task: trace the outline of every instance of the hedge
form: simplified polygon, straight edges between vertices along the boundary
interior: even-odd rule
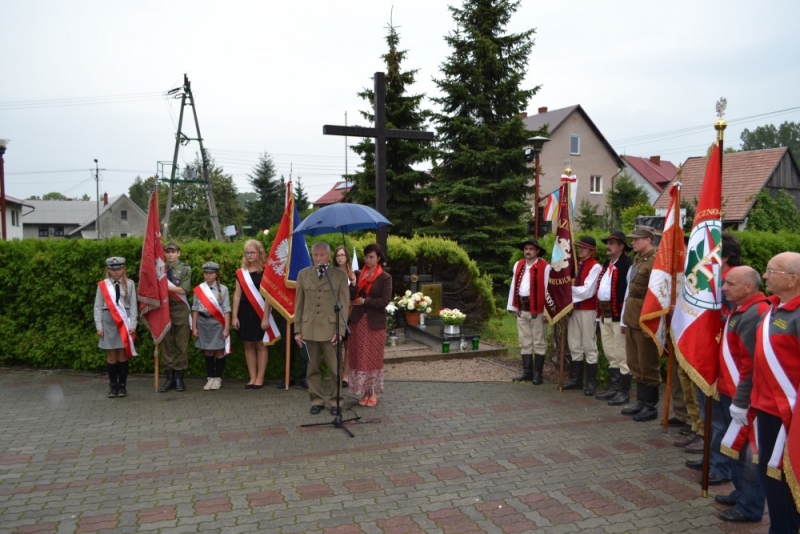
[[[97,284],[105,275],[105,258],[112,256],[125,256],[128,276],[138,283],[142,238],[113,238],[101,241],[53,239],[0,242],[0,364],[103,372],[105,368],[105,353],[98,348],[93,316],[93,305]],[[463,299],[467,303],[472,324],[478,324],[494,312],[490,280],[455,242],[436,238],[405,239],[391,236],[388,241],[389,253],[388,263],[396,295],[405,290],[403,278],[414,264],[419,272],[431,274],[444,286],[444,305],[452,307]],[[235,272],[241,262],[243,243],[192,241],[182,244],[181,259],[192,267],[192,286],[203,282],[201,267],[207,260],[220,263],[220,281],[229,288],[232,298],[235,285]],[[131,360],[131,373],[152,373],[154,344],[148,330],[140,321],[137,331],[137,350],[140,356]],[[226,375],[238,378],[247,378],[243,347],[234,330],[232,336],[233,353],[226,368]],[[269,378],[283,377],[284,346],[280,342],[270,348],[270,358],[267,373]],[[189,376],[206,376],[202,353],[190,343]],[[364,234],[359,237],[347,236],[346,242],[351,255],[355,245],[361,255],[364,246],[374,241],[373,234]],[[342,243],[342,235],[331,234],[308,240],[309,245],[322,239],[335,247]],[[268,251],[272,240],[259,236]]]

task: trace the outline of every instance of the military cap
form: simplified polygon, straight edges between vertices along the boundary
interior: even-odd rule
[[[120,268],[124,267],[126,262],[125,258],[121,257],[111,257],[106,259],[106,264],[109,269],[113,269]]]
[[[180,251],[181,247],[175,242],[171,240],[164,246],[164,250],[173,249]]]
[[[653,227],[643,225],[639,225],[635,227],[633,232],[627,235],[628,238],[649,238],[655,240],[655,238],[658,233]]]
[[[215,262],[211,261],[207,262],[202,265],[202,270],[205,272],[218,272],[220,268],[219,264]]]

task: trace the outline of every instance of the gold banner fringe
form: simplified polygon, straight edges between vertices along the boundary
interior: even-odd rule
[[[713,384],[708,384],[706,381],[686,359],[682,354],[675,339],[674,332],[670,328],[670,336],[673,341],[673,345],[675,352],[675,357],[679,364],[684,370],[695,385],[697,385],[704,394],[710,397],[718,399],[718,396],[714,397],[714,388]]]
[[[554,317],[556,318],[551,318],[549,314],[545,310],[545,314],[551,326],[556,323],[566,315],[572,311],[573,311],[574,305],[575,304],[571,303],[563,309]]]
[[[782,472],[780,469],[769,466],[767,468],[767,475],[779,481],[782,480]]]
[[[720,448],[720,452],[725,455],[735,460],[739,460],[739,451],[737,451],[721,443]]]
[[[647,321],[658,318],[668,314],[669,310],[667,309],[663,309],[640,316],[639,325],[644,332],[651,338],[658,348],[659,354],[662,354],[664,351],[664,346],[660,343],[656,336],[655,332],[652,332],[644,323]]]
[[[784,451],[783,464],[787,483],[791,491],[798,513],[800,513],[800,483],[799,483],[792,467],[788,452],[788,447],[785,447]]]

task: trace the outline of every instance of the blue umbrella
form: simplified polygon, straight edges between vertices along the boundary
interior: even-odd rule
[[[293,233],[314,236],[331,233],[348,233],[360,230],[374,230],[392,224],[389,220],[372,208],[363,205],[347,203],[336,203],[322,208],[306,217]]]

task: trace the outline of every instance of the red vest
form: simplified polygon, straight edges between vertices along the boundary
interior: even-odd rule
[[[581,286],[589,275],[593,267],[599,263],[593,258],[591,258],[578,264],[575,271],[580,270],[580,277],[575,278],[575,286]],[[597,308],[597,287],[594,293],[591,297],[579,302],[575,305],[574,309],[579,310],[588,310],[595,311]],[[599,287],[599,277],[597,283]]]
[[[544,277],[546,268],[548,263],[539,257],[531,268],[530,274],[531,278],[530,283],[530,307],[529,311],[533,314],[538,314],[544,312],[545,290]],[[514,304],[518,309],[522,309],[519,298],[519,286],[526,269],[526,261],[523,259],[517,262],[514,280]]]

